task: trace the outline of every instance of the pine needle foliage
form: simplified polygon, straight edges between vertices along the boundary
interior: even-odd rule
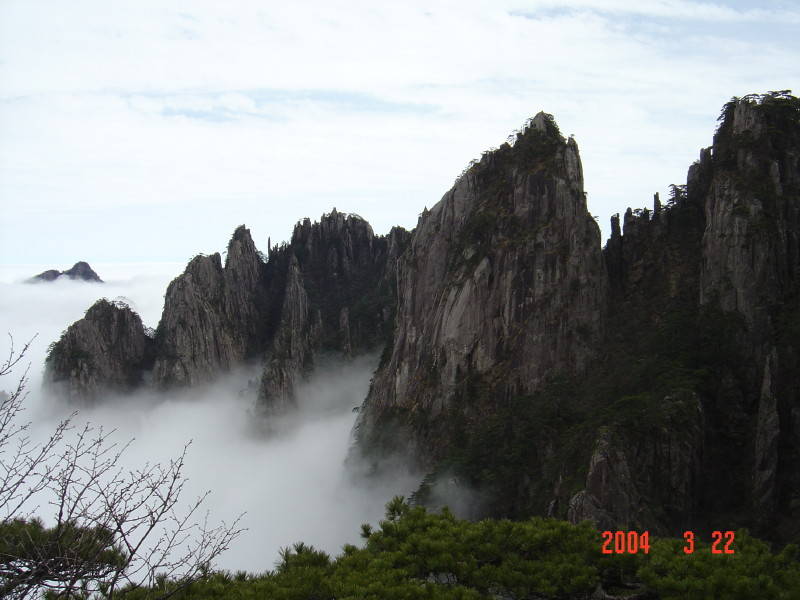
[[[601,535],[586,522],[576,526],[560,520],[537,518],[521,521],[487,519],[473,522],[456,518],[447,508],[436,514],[397,497],[388,502],[384,519],[374,529],[363,528],[364,546],[346,545],[336,559],[302,542],[282,550],[275,569],[259,575],[211,573],[203,580],[174,591],[175,599],[273,599],[290,600],[497,599],[579,600],[607,593],[618,597],[659,599],[714,598],[719,600],[753,598],[788,600],[800,595],[800,566],[797,547],[790,545],[777,554],[745,531],[737,532],[736,555],[712,555],[709,544],[700,542],[691,556],[683,553],[684,539],[654,539],[649,554],[603,554]],[[133,598],[146,600],[150,591],[142,589]]]

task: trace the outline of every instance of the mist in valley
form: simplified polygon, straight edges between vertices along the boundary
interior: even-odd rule
[[[123,396],[109,396],[93,407],[81,407],[73,422],[77,427],[86,422],[113,432],[112,439],[121,445],[133,439],[120,464],[134,470],[149,461],[165,463],[180,454],[185,444],[191,441],[183,473],[189,479],[181,500],[187,504],[207,490],[211,491],[203,506],[210,511],[210,523],[231,522],[244,512],[240,525],[247,529],[215,563],[218,568],[258,572],[273,568],[280,549],[300,540],[336,555],[344,543],[358,543],[361,522],[377,522],[383,515],[385,503],[395,494],[408,495],[416,486],[420,477],[401,470],[368,483],[354,479],[345,467],[357,408],[365,398],[378,356],[364,356],[351,361],[329,356],[297,391],[298,409],[293,415],[270,420],[268,435],[254,412],[254,393],[262,365],[246,365],[205,387],[168,393],[145,391]],[[76,409],[48,395],[42,388],[42,374],[47,347],[96,300],[124,298],[150,328],[157,326],[167,283],[182,270],[176,265],[99,265],[94,267],[107,284],[61,281],[28,285],[21,280],[48,267],[33,266],[0,271],[0,352],[7,357],[11,343],[5,332],[12,334],[16,351],[36,335],[25,357],[12,374],[0,379],[0,389],[11,390],[30,363],[23,421],[31,421],[31,436],[43,441],[60,421]],[[45,502],[38,512],[46,521],[49,517]]]

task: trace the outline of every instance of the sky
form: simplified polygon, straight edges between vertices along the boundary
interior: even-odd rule
[[[607,237],[609,216],[627,207],[650,206],[653,193],[685,180],[687,168],[710,143],[721,107],[731,96],[800,86],[800,7],[793,1],[734,2],[591,0],[490,0],[379,2],[160,1],[84,1],[0,0],[0,264],[67,268],[79,259],[94,263],[183,263],[197,253],[223,250],[236,225],[248,224],[258,247],[290,238],[293,223],[304,217],[316,218],[334,208],[364,216],[379,235],[395,224],[413,228],[421,211],[438,201],[469,161],[495,146],[541,109],[554,115],[564,135],[574,134],[581,150],[589,208]]]

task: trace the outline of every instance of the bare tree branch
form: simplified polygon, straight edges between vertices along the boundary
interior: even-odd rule
[[[166,598],[207,572],[215,559],[242,533],[239,516],[229,525],[210,526],[207,511],[200,522],[197,518],[210,491],[186,505],[182,500],[186,480],[183,469],[191,442],[185,445],[180,455],[166,463],[146,463],[138,469],[126,470],[121,461],[133,440],[120,446],[111,439],[115,432],[87,424],[77,429],[73,424],[76,413],[58,423],[46,441],[36,444],[29,435],[30,423],[20,422],[27,381],[27,368],[10,394],[0,392],[0,597],[22,600],[48,590],[63,598],[100,593],[109,600],[145,585],[151,586],[165,577],[176,584]],[[0,377],[10,374],[21,361],[33,339],[16,354],[12,337],[9,356],[0,365]],[[43,506],[51,508],[53,525],[48,526],[37,517]]]

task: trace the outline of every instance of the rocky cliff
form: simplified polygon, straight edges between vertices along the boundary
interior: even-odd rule
[[[229,243],[224,268],[219,254],[196,256],[187,266],[183,274],[171,282],[166,292],[164,311],[156,332],[157,352],[153,375],[156,385],[162,387],[191,385],[207,381],[247,359],[257,356],[265,346],[264,331],[268,285],[266,267],[258,254],[249,232],[243,225],[235,231]]]
[[[125,392],[133,390],[142,383],[144,373],[152,367],[154,340],[147,333],[139,316],[123,303],[101,299],[89,308],[83,318],[70,326],[62,335],[59,341],[51,346],[46,362],[45,382],[71,401],[78,403],[91,403],[97,401],[104,392]]]
[[[167,288],[163,313],[152,341],[138,319],[122,334],[97,321],[94,306],[84,319],[72,326],[51,349],[46,380],[68,390],[70,400],[93,399],[101,389],[129,389],[121,384],[147,379],[157,389],[198,385],[249,361],[264,361],[264,371],[259,388],[259,406],[269,413],[286,409],[293,401],[294,386],[310,371],[319,352],[334,352],[349,356],[382,349],[394,323],[396,262],[410,235],[399,227],[386,236],[376,236],[367,222],[357,216],[333,211],[312,224],[308,218],[298,224],[289,243],[269,248],[267,257],[259,252],[245,226],[237,228],[228,245],[224,267],[220,254],[197,255]],[[147,361],[141,361],[137,354],[120,354],[121,362],[128,361],[129,377],[122,378],[115,359],[108,361],[96,354],[110,345],[118,346],[123,353],[133,337],[147,339]]]
[[[484,498],[474,513],[513,516],[544,513],[577,521],[588,518],[605,528],[647,528],[662,533],[747,526],[766,536],[788,540],[799,533],[797,455],[800,445],[797,362],[800,339],[798,300],[800,101],[783,92],[732,100],[724,109],[713,144],[689,170],[686,186],[674,186],[665,206],[656,195],[652,209],[630,210],[612,219],[612,236],[601,253],[597,229],[584,207],[577,147],[560,136],[551,120],[540,115],[510,145],[486,154],[433,209],[422,216],[399,268],[397,325],[389,359],[377,371],[357,428],[358,451],[377,465],[379,457],[410,446],[415,463],[430,471],[416,497],[424,502],[439,479],[454,477]]]
[[[354,353],[382,349],[394,323],[395,287],[395,274],[397,259],[407,244],[409,234],[400,228],[394,228],[388,236],[375,236],[369,224],[357,215],[346,215],[334,210],[315,224],[306,218],[296,226],[289,246],[272,253],[276,260],[287,262],[280,316],[268,353],[259,393],[262,406],[269,411],[280,410],[293,402],[293,391],[297,381],[313,368],[315,355],[321,352],[336,352],[348,357]]]
[[[800,187],[798,183],[800,143],[800,106],[796,99],[780,92],[731,100],[724,108],[712,146],[701,151],[699,160],[689,169],[686,186],[675,187],[668,210],[626,215],[624,236],[613,236],[605,250],[612,283],[610,324],[621,335],[616,353],[643,365],[643,376],[660,381],[659,386],[635,384],[653,399],[673,403],[676,391],[694,395],[658,429],[653,427],[646,445],[629,435],[617,435],[628,463],[639,463],[631,478],[644,493],[640,507],[660,506],[660,523],[686,524],[721,528],[744,524],[764,534],[790,539],[799,533],[796,501],[800,486],[794,465],[798,458],[797,352],[800,341],[798,298]],[[654,478],[667,473],[658,484]]]
[[[606,280],[600,247],[600,229],[587,211],[580,158],[575,140],[564,140],[551,117],[541,112],[518,134],[515,141],[483,156],[430,211],[423,212],[399,269],[397,325],[390,356],[381,366],[364,406],[362,426],[380,437],[385,433],[380,421],[401,411],[426,424],[417,458],[428,467],[447,450],[448,438],[437,422],[447,428],[453,418],[466,419],[467,427],[509,396],[533,392],[552,371],[564,371],[578,377],[586,368],[602,332]]]

